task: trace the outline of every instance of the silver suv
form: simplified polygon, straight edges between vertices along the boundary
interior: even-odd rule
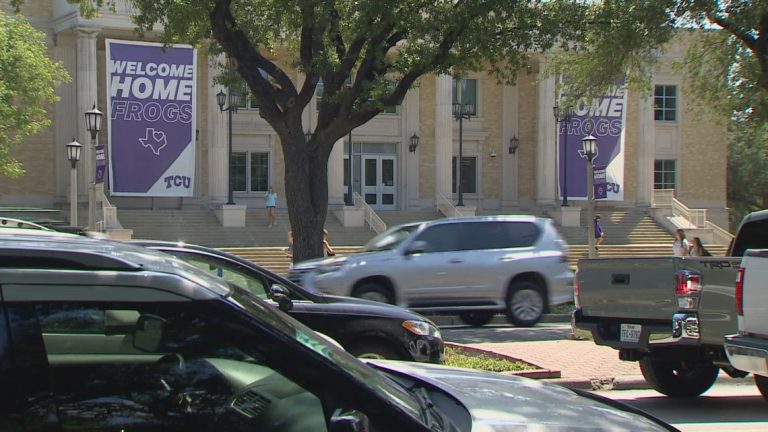
[[[550,219],[531,216],[483,216],[442,219],[396,226],[375,237],[357,254],[298,263],[291,269],[290,278],[310,290],[369,299],[396,304],[425,313],[457,313],[465,323],[478,326],[488,323],[497,312],[506,312],[509,321],[518,326],[531,326],[538,322],[549,306],[573,301],[573,275],[567,263],[567,246]]]

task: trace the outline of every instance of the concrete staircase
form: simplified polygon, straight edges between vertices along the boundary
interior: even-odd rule
[[[659,225],[655,221],[645,210],[637,209],[625,210],[598,211],[605,235],[604,245],[671,245],[674,240],[672,235]],[[558,227],[562,235],[569,245],[587,245],[587,222],[588,217],[585,211],[581,212],[581,227]]]

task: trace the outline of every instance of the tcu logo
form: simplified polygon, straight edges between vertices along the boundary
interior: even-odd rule
[[[618,193],[620,192],[620,185],[616,183],[608,183],[607,182],[606,187],[607,192],[611,192]]]
[[[168,176],[163,179],[166,185],[166,189],[170,189],[172,187],[183,187],[187,189],[191,188],[191,178],[186,176],[181,176],[177,175],[175,176]]]

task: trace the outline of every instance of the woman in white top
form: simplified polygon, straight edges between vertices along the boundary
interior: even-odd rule
[[[677,229],[675,233],[675,240],[673,244],[673,251],[675,256],[685,256],[689,255],[690,249],[690,245],[682,229]]]

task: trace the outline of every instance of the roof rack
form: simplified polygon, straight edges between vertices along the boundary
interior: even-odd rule
[[[21,219],[5,217],[0,217],[0,228],[13,228],[34,229],[39,230],[52,231],[51,229],[39,224]]]

